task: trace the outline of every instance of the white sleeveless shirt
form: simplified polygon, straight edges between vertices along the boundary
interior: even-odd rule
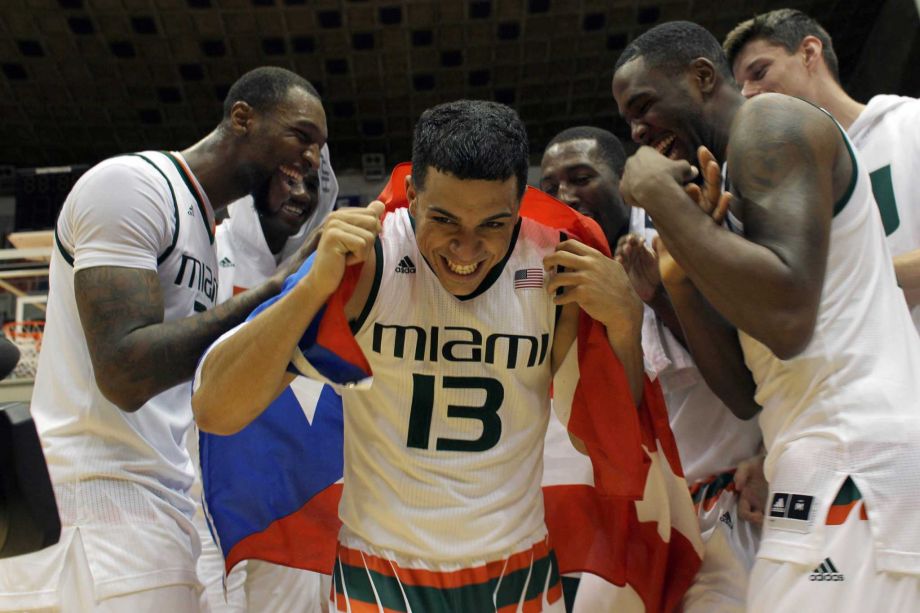
[[[522,218],[507,259],[496,266],[475,293],[461,299],[446,291],[419,251],[407,208],[387,215],[377,250],[377,279],[355,337],[372,367],[374,378],[370,390],[343,389],[345,432],[344,489],[339,512],[345,530],[377,547],[436,562],[499,558],[545,536],[541,485],[543,444],[550,409],[551,351],[557,312],[543,280],[543,257],[552,252],[560,239],[559,232]]]
[[[775,509],[768,506],[765,535],[758,555],[808,564],[820,563],[826,513],[846,476],[851,476],[864,496],[876,546],[876,561],[880,570],[920,573],[920,477],[920,344],[902,292],[898,289],[878,210],[873,199],[869,177],[844,134],[855,172],[849,188],[835,207],[825,277],[813,336],[801,354],[781,361],[761,343],[739,330],[745,360],[757,383],[756,401],[763,407],[760,422],[768,452],[765,468]],[[777,493],[803,497],[796,519],[780,507]]]

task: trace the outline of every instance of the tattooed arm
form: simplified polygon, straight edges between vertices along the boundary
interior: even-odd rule
[[[150,270],[110,266],[97,266],[76,271],[74,280],[76,300],[98,387],[105,397],[125,411],[134,412],[153,396],[192,377],[198,360],[208,346],[221,334],[242,321],[252,309],[280,290],[280,279],[275,277],[258,287],[240,294],[210,310],[187,318],[164,322],[164,301],[157,272]]]
[[[685,269],[694,286],[729,323],[762,342],[780,358],[787,359],[798,354],[808,342],[813,331],[825,271],[834,196],[842,194],[853,170],[837,127],[830,118],[816,108],[794,98],[773,94],[760,96],[746,103],[738,112],[732,125],[727,164],[735,194],[736,213],[744,223],[744,237],[713,224],[688,198],[677,181],[646,181],[632,189],[632,197],[638,205],[648,208],[673,257]]]

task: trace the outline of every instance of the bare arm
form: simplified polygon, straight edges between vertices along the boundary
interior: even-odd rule
[[[903,289],[908,298],[908,303],[910,307],[916,306],[920,301],[920,249],[918,249],[898,255],[893,258],[898,285]]]
[[[383,211],[383,203],[376,202],[365,208],[344,209],[333,213],[327,218],[311,270],[281,299],[213,348],[202,362],[200,386],[193,392],[192,405],[196,421],[202,430],[218,434],[232,434],[246,426],[268,406],[292,379],[286,370],[297,343],[319,310],[339,285],[347,265],[368,261],[370,265],[364,266],[359,284],[346,308],[346,316],[354,317],[366,301],[369,288],[368,279],[373,277],[373,244],[381,228],[379,218]]]
[[[774,96],[760,104],[760,97],[747,103],[736,118],[729,157],[731,177],[741,203],[745,234],[744,238],[713,224],[685,193],[680,182],[689,177],[689,166],[662,159],[653,149],[643,148],[631,160],[638,176],[628,188],[634,204],[648,209],[675,259],[685,268],[692,282],[727,321],[767,345],[779,358],[788,359],[802,350],[809,341],[814,328],[826,263],[834,188],[833,174],[841,141],[836,127],[826,115],[804,103],[787,97],[779,103]],[[644,164],[658,167],[654,173],[640,167]]]
[[[752,375],[745,365],[736,329],[727,322],[715,311],[690,282],[682,284],[668,286],[668,291],[672,298],[692,356],[706,383],[736,417],[747,420],[755,417],[761,407],[753,400],[756,388]]]
[[[190,379],[203,352],[219,335],[242,321],[251,310],[279,289],[277,278],[240,295],[208,311],[191,317],[164,323],[164,302],[159,279],[156,271],[112,266],[99,266],[76,271],[74,280],[76,301],[93,366],[96,383],[105,397],[125,411],[134,412],[154,395]]]
[[[578,309],[572,307],[576,305],[606,327],[608,342],[623,365],[629,382],[632,397],[637,406],[641,401],[644,385],[644,368],[641,344],[642,304],[635,292],[622,265],[598,251],[575,240],[569,240],[559,244],[556,252],[543,260],[546,267],[562,266],[566,272],[557,273],[548,285],[548,291],[554,293],[561,287],[565,291],[554,299],[556,303],[565,306],[553,348],[553,363],[555,368],[559,365],[577,335]]]

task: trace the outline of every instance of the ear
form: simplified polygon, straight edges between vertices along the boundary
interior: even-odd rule
[[[690,68],[692,77],[700,92],[705,97],[709,96],[715,90],[719,80],[716,69],[710,60],[701,57],[694,59],[691,63]]]
[[[234,133],[242,135],[248,132],[252,127],[255,111],[249,104],[243,101],[237,101],[231,106],[229,122],[231,129]]]
[[[408,208],[411,215],[415,218],[417,210],[417,192],[411,175],[407,175],[405,178],[405,188],[407,199],[409,204]]]
[[[801,43],[799,49],[799,53],[803,59],[804,64],[807,70],[811,71],[815,70],[823,59],[823,43],[815,36],[809,35],[804,38]]]

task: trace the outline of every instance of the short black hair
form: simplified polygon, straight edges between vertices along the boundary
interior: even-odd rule
[[[272,109],[284,99],[292,87],[298,87],[320,100],[318,92],[310,82],[296,73],[280,67],[270,66],[264,66],[249,71],[241,76],[230,88],[224,100],[223,107],[223,113],[224,119],[229,118],[232,107],[236,102],[243,101],[259,112],[265,112]]]
[[[698,24],[685,21],[673,21],[656,26],[635,39],[622,53],[616,63],[614,72],[618,71],[625,63],[640,57],[644,58],[649,67],[662,70],[668,74],[679,74],[686,70],[692,61],[701,57],[709,60],[720,74],[730,82],[734,82],[731,68],[720,44],[710,32]]]
[[[521,197],[526,186],[529,152],[526,130],[518,114],[512,108],[496,102],[477,100],[459,100],[432,107],[423,112],[414,129],[412,152],[412,178],[417,189],[422,190],[429,167],[441,172],[446,172],[462,180],[506,180],[513,176],[517,178],[517,196]]]
[[[795,53],[806,36],[814,36],[822,42],[822,56],[833,78],[839,83],[839,66],[830,35],[818,22],[801,11],[793,9],[778,9],[757,16],[739,24],[727,35],[722,45],[731,66],[746,44],[756,39],[762,39],[785,48],[788,53]]]
[[[612,132],[593,126],[577,126],[563,130],[550,140],[543,153],[555,144],[584,139],[593,140],[597,143],[599,153],[603,159],[616,174],[621,178],[625,166],[626,154],[621,142]]]

